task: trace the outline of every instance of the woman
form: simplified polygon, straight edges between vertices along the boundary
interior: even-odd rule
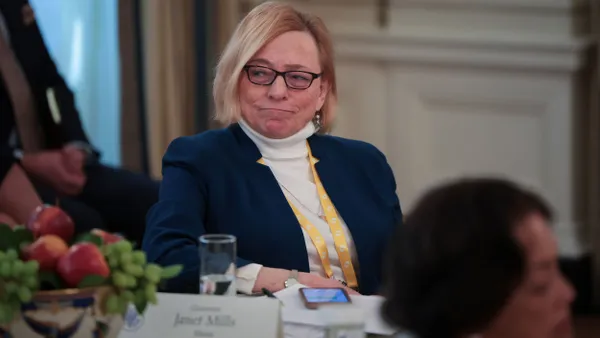
[[[159,201],[149,212],[143,248],[151,261],[167,264],[183,263],[186,269],[166,287],[168,291],[197,293],[199,276],[198,237],[206,233],[227,233],[237,236],[239,257],[236,284],[239,292],[251,294],[266,289],[276,291],[295,283],[316,287],[339,287],[345,285],[364,294],[379,292],[383,252],[381,248],[402,218],[393,173],[382,153],[370,144],[326,135],[332,124],[336,102],[336,87],[331,39],[322,21],[316,17],[298,12],[287,4],[265,3],[253,9],[239,24],[219,62],[214,83],[214,95],[218,120],[231,125],[224,129],[205,132],[195,136],[178,138],[171,143],[163,159],[163,177]]]
[[[406,223],[394,238],[385,281],[385,294],[387,300],[383,307],[384,317],[393,324],[413,332],[420,338],[465,338],[470,337],[493,338],[571,338],[570,306],[574,297],[574,291],[560,272],[557,259],[557,245],[550,228],[551,212],[543,200],[507,181],[491,179],[473,179],[448,184],[431,191],[420,201],[406,219]]]

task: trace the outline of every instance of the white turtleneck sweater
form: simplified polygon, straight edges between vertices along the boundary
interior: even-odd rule
[[[316,130],[312,122],[308,123],[304,128],[295,134],[285,139],[270,139],[253,130],[244,120],[239,123],[242,129],[255,144],[262,155],[265,164],[269,166],[275,178],[278,182],[284,194],[305,217],[316,227],[325,240],[334,277],[339,280],[345,280],[329,226],[320,216],[324,215],[308,159],[308,151],[306,145],[307,138],[314,134]],[[236,286],[239,292],[250,294],[253,288],[262,265],[258,264],[250,264],[237,270]],[[308,234],[303,230],[305,244],[307,248],[310,272],[326,277],[319,255]],[[344,230],[354,267],[358,268],[357,256],[351,235],[343,219],[340,214],[340,219]]]

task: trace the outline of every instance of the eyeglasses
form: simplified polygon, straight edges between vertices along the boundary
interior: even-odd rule
[[[248,65],[243,68],[247,74],[249,81],[254,84],[266,86],[272,85],[278,76],[282,76],[287,87],[293,89],[298,89],[302,90],[310,87],[315,79],[316,79],[323,75],[304,71],[288,71],[282,72],[263,66]]]

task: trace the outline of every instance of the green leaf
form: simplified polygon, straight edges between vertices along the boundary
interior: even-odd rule
[[[106,284],[106,283],[108,279],[102,276],[98,275],[87,275],[89,276],[84,277],[78,285],[78,288],[96,287],[99,286]]]
[[[63,282],[56,272],[50,271],[40,271],[39,276],[39,278],[41,289],[46,290],[53,290],[62,289],[63,287]]]
[[[10,226],[6,224],[0,224],[0,251],[8,251],[6,250],[13,248],[11,249],[19,250],[19,246],[15,244],[15,240],[14,233]]]
[[[157,285],[157,292],[162,292],[168,289],[167,286],[167,280],[165,279],[163,280],[161,280]]]
[[[81,243],[86,242],[92,243],[99,247],[102,247],[103,243],[103,239],[99,236],[90,233],[86,233],[77,237],[73,244]]]
[[[136,302],[134,303],[136,310],[140,316],[144,316],[143,315],[146,309],[148,304],[147,301],[142,301],[144,302]]]
[[[161,272],[161,279],[169,279],[178,276],[181,272],[183,268],[183,265],[174,265],[163,268]]]
[[[35,240],[34,239],[33,233],[29,230],[23,227],[20,227],[13,229],[13,240],[15,241],[14,245],[18,248],[22,247],[24,243],[31,243]]]

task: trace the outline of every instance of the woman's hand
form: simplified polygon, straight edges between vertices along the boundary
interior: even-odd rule
[[[327,278],[315,274],[300,272],[298,278],[299,283],[308,287],[315,288],[345,288],[349,295],[358,295],[358,292],[350,288],[345,286],[339,281],[335,279]]]
[[[261,293],[263,288],[265,288],[272,292],[276,292],[285,288],[285,282],[290,277],[291,271],[288,270],[262,267],[259,272],[253,289],[253,293]],[[298,275],[298,282],[303,285],[314,288],[337,288],[341,287],[346,289],[350,295],[355,295],[359,293],[345,286],[340,282],[334,279],[325,278],[315,274],[300,272]]]
[[[264,288],[272,292],[276,292],[284,288],[285,281],[289,278],[290,274],[290,270],[271,268],[265,267],[261,267],[259,272],[254,286],[252,292],[255,293],[262,293],[262,289]]]

